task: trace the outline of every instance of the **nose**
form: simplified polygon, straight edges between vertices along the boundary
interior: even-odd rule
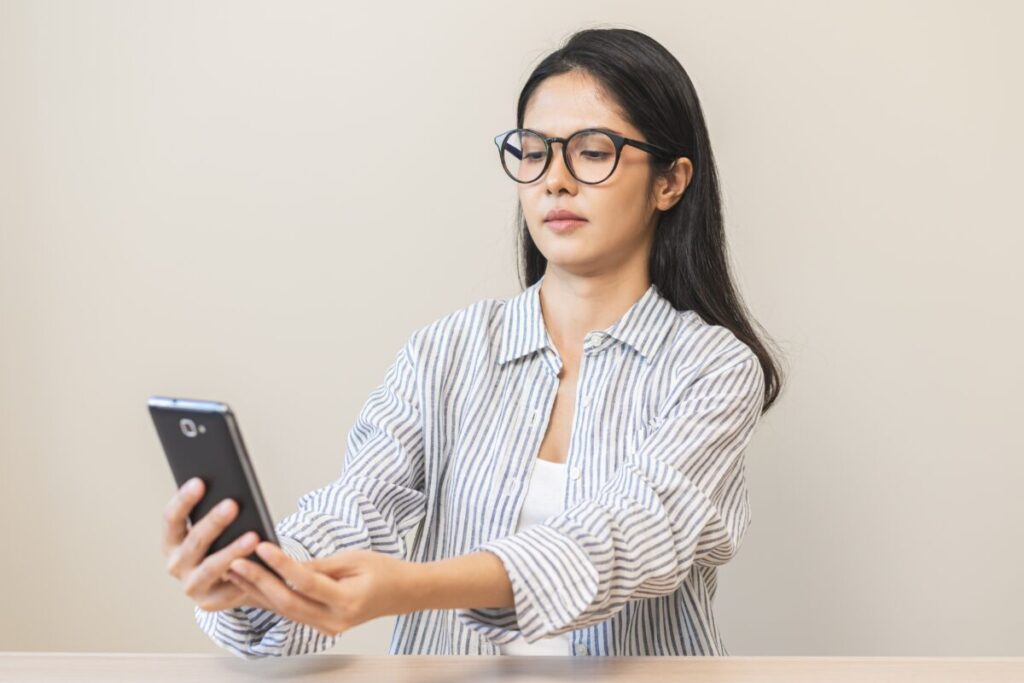
[[[555,194],[563,188],[567,188],[574,189],[577,181],[572,175],[566,163],[564,151],[564,142],[558,141],[551,142],[551,159],[548,167],[545,173],[544,180],[545,185],[548,191]]]

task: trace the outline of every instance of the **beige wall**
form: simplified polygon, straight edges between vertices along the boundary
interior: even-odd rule
[[[1,650],[218,652],[192,622],[192,607],[165,571],[158,538],[162,510],[174,487],[144,404],[155,393],[226,400],[237,412],[275,519],[290,513],[299,495],[336,477],[353,418],[412,329],[478,299],[516,294],[511,218],[515,191],[498,166],[491,136],[512,126],[515,98],[532,65],[574,29],[599,23],[637,28],[663,42],[687,67],[702,97],[723,182],[731,252],[743,293],[756,316],[788,353],[789,385],[748,449],[753,520],[741,554],[723,570],[717,610],[732,654],[1024,655],[1022,439],[1022,127],[1020,3],[517,2],[503,18],[492,3],[387,3],[351,10],[338,3],[0,2],[0,515],[3,539]],[[332,653],[386,653],[392,620],[357,627]]]

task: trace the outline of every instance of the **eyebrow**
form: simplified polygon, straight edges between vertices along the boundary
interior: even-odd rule
[[[599,126],[585,126],[578,130],[597,130],[605,132],[611,133],[622,136],[625,136],[625,134],[619,131],[615,130],[611,128]],[[535,128],[531,128],[545,137],[550,137],[547,132],[541,131]]]

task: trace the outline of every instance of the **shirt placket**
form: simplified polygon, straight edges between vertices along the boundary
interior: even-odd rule
[[[549,372],[544,373],[545,390],[536,394],[536,405],[526,407],[525,424],[532,432],[527,452],[530,457],[525,466],[511,471],[505,485],[505,495],[515,495],[517,491],[521,494],[511,509],[511,519],[507,520],[509,534],[514,530],[525,500],[526,487],[521,485],[522,481],[528,481],[536,462],[551,415],[559,384],[558,376],[562,363],[556,351],[550,347],[543,349],[542,361],[547,364]],[[585,388],[590,386],[587,375],[588,357],[606,346],[607,336],[604,332],[592,332],[586,336],[579,366],[575,391],[575,404],[567,449],[566,465],[567,469],[566,484],[563,500],[566,509],[582,498],[585,488],[583,466],[575,444],[579,439],[579,426],[584,418],[584,411],[590,411],[594,396]],[[588,629],[581,629],[571,633],[571,654],[581,656],[591,655],[584,640]]]

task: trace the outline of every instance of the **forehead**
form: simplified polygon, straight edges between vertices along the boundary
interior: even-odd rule
[[[639,134],[624,118],[617,103],[613,101],[596,80],[581,72],[574,71],[547,78],[532,93],[525,109],[523,126],[539,132],[546,136],[567,136],[577,130],[594,127],[607,129],[633,138]]]

